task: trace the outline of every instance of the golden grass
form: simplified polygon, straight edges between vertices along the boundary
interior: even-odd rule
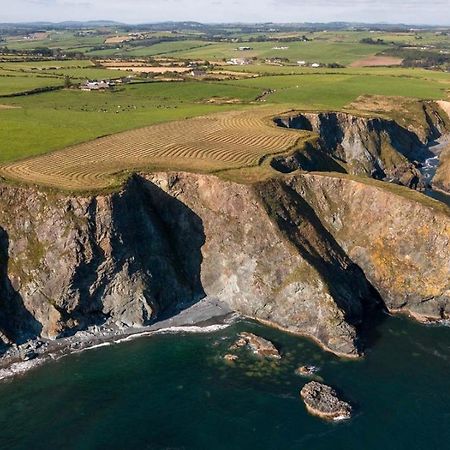
[[[0,166],[0,176],[20,182],[36,184],[68,190],[95,190],[106,189],[117,184],[124,173],[137,170],[160,169],[187,170],[201,172],[212,172],[258,166],[268,155],[290,151],[311,134],[305,132],[282,129],[273,124],[271,117],[282,112],[278,109],[260,107],[249,110],[221,113],[151,126],[109,136],[34,158]]]
[[[109,37],[105,40],[105,44],[117,44],[125,42],[132,40],[133,39],[129,36],[127,35],[123,35],[121,36],[117,36]]]
[[[353,62],[349,67],[373,67],[394,66],[399,66],[403,63],[403,59],[394,57],[386,56],[381,56],[374,55],[376,56],[370,56]]]
[[[447,115],[450,120],[450,102],[448,101],[441,100],[436,102]]]
[[[147,66],[137,66],[130,65],[126,66],[109,66],[105,68],[112,70],[118,70],[131,72],[136,73],[166,73],[171,72],[182,73],[186,73],[193,70],[185,67],[177,67],[163,66],[159,67]]]
[[[21,108],[20,107],[11,105],[6,105],[0,104],[0,110],[17,109]]]

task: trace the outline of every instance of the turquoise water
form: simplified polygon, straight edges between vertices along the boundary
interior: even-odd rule
[[[379,327],[365,359],[360,361],[343,361],[323,351],[306,339],[292,336],[248,322],[239,323],[211,335],[160,335],[73,355],[41,367],[20,378],[0,384],[0,449],[236,449],[450,449],[450,328],[421,326],[399,318],[388,318]],[[293,373],[299,364],[315,364],[321,367],[320,376],[328,383],[338,388],[357,408],[355,418],[339,423],[326,423],[307,414],[298,394],[305,381]],[[263,363],[249,356],[234,365],[227,365],[222,358],[238,331],[252,331],[273,340],[285,355],[279,364]]]

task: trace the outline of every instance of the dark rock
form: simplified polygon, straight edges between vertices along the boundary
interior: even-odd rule
[[[312,376],[317,372],[318,372],[318,368],[316,366],[304,365],[305,366],[301,366],[297,369],[296,370],[296,374],[298,375],[307,377]]]
[[[352,412],[352,408],[350,404],[342,400],[340,400],[335,390],[328,386],[314,381],[312,381],[304,386],[300,394],[307,408],[308,412],[323,419],[330,420],[339,420],[350,419]]]
[[[23,353],[22,359],[25,361],[31,360],[36,358],[38,355],[38,354],[35,350],[31,349],[29,349]]]
[[[277,359],[281,358],[280,354],[274,345],[269,341],[261,337],[255,335],[251,333],[244,332],[239,335],[241,337],[232,345],[231,349],[234,349],[246,347],[252,351],[256,356]]]

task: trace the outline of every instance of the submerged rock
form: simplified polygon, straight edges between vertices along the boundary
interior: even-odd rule
[[[237,360],[238,358],[238,356],[233,354],[227,354],[224,356],[224,360],[228,362],[233,362]]]
[[[311,376],[315,374],[319,369],[315,366],[309,365],[303,365],[305,366],[300,366],[300,367],[296,369],[296,374],[302,376]]]
[[[327,420],[339,420],[350,419],[352,412],[352,408],[350,404],[340,399],[334,389],[329,386],[313,381],[304,386],[300,393],[308,411],[311,414]]]
[[[255,354],[260,357],[263,357],[276,359],[280,359],[281,355],[274,345],[274,344],[267,340],[251,333],[244,332],[239,335],[239,339],[231,346],[231,349],[235,349],[240,348],[247,347]]]

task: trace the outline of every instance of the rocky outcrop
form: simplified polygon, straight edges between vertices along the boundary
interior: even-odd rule
[[[315,375],[318,371],[319,369],[315,366],[308,365],[304,365],[299,367],[298,367],[295,372],[298,375],[304,377],[311,377]]]
[[[358,348],[356,327],[363,319],[365,307],[376,301],[376,296],[362,272],[342,251],[314,214],[304,203],[301,198],[282,182],[270,181],[261,185],[244,185],[223,181],[216,177],[181,173],[173,174],[161,173],[148,176],[148,188],[153,198],[153,204],[160,205],[159,213],[169,228],[180,222],[176,211],[167,210],[163,200],[166,192],[175,197],[201,218],[206,240],[202,250],[203,261],[201,271],[202,286],[207,294],[224,300],[235,310],[242,314],[293,332],[307,334],[335,353],[353,356],[358,355]]]
[[[252,186],[245,186],[219,181],[215,177],[158,174],[150,178],[160,187],[183,201],[202,218],[207,238],[203,251],[202,281],[206,291],[230,302],[231,306],[245,314],[296,332],[305,332],[336,351],[349,348],[335,343],[348,341],[353,332],[349,325],[356,326],[361,322],[365,310],[376,302],[378,292],[388,310],[405,312],[424,319],[438,319],[450,317],[450,221],[448,208],[438,202],[405,188],[365,178],[354,178],[344,175],[303,174],[277,178]]]
[[[247,348],[253,353],[259,357],[266,358],[276,359],[280,359],[281,355],[273,343],[261,337],[251,333],[245,332],[239,334],[239,338],[230,348],[230,350],[236,350],[242,348]]]
[[[191,302],[204,296],[199,277],[200,249],[204,241],[200,219],[191,211],[167,195],[166,204],[176,203],[184,220],[174,236],[165,228],[149,202],[149,197],[133,178],[120,193],[86,198],[66,196],[27,188],[1,187],[0,192],[0,251],[2,255],[0,269],[0,298],[1,330],[11,340],[18,341],[37,336],[56,338],[109,319],[121,325],[138,326],[150,322],[163,310],[184,302]],[[189,242],[182,248],[190,253],[183,259],[178,253],[177,241],[188,234]]]
[[[433,188],[440,191],[450,194],[450,143],[441,153],[439,159],[439,165],[435,175],[433,179]]]
[[[120,192],[86,197],[4,185],[0,189],[0,335],[5,345],[37,336],[58,338],[95,324],[110,322],[123,326],[141,326],[183,307],[205,296],[217,297],[242,314],[291,332],[308,335],[336,354],[356,357],[359,352],[358,327],[383,300],[388,308],[433,318],[447,317],[449,313],[448,285],[449,275],[449,217],[439,204],[407,189],[395,186],[385,189],[384,184],[368,179],[364,182],[347,176],[297,175],[282,176],[254,185],[245,185],[222,180],[214,176],[179,173],[157,173],[132,177]]]
[[[290,178],[288,183],[314,210],[323,224],[349,258],[363,270],[367,278],[380,294],[389,310],[407,312],[422,320],[450,318],[450,215],[447,207],[418,193],[399,187],[372,180],[354,179],[343,176],[324,176],[316,174],[306,174]]]
[[[301,391],[300,394],[309,413],[326,420],[339,420],[350,419],[352,412],[352,408],[350,404],[340,399],[339,398],[337,392],[329,386],[313,381],[304,386]]]
[[[362,175],[384,180],[421,190],[427,186],[420,172],[420,163],[432,155],[426,146],[446,131],[446,122],[439,114],[438,107],[433,108],[427,104],[423,104],[423,112],[425,125],[416,130],[400,126],[397,122],[380,117],[362,117],[342,112],[306,113],[292,113],[275,119],[275,123],[282,127],[298,129],[314,132],[318,137],[317,146],[308,145],[303,149],[286,156],[273,157],[272,167],[282,172],[287,173],[300,169],[307,171],[329,171],[344,172],[355,175]]]

